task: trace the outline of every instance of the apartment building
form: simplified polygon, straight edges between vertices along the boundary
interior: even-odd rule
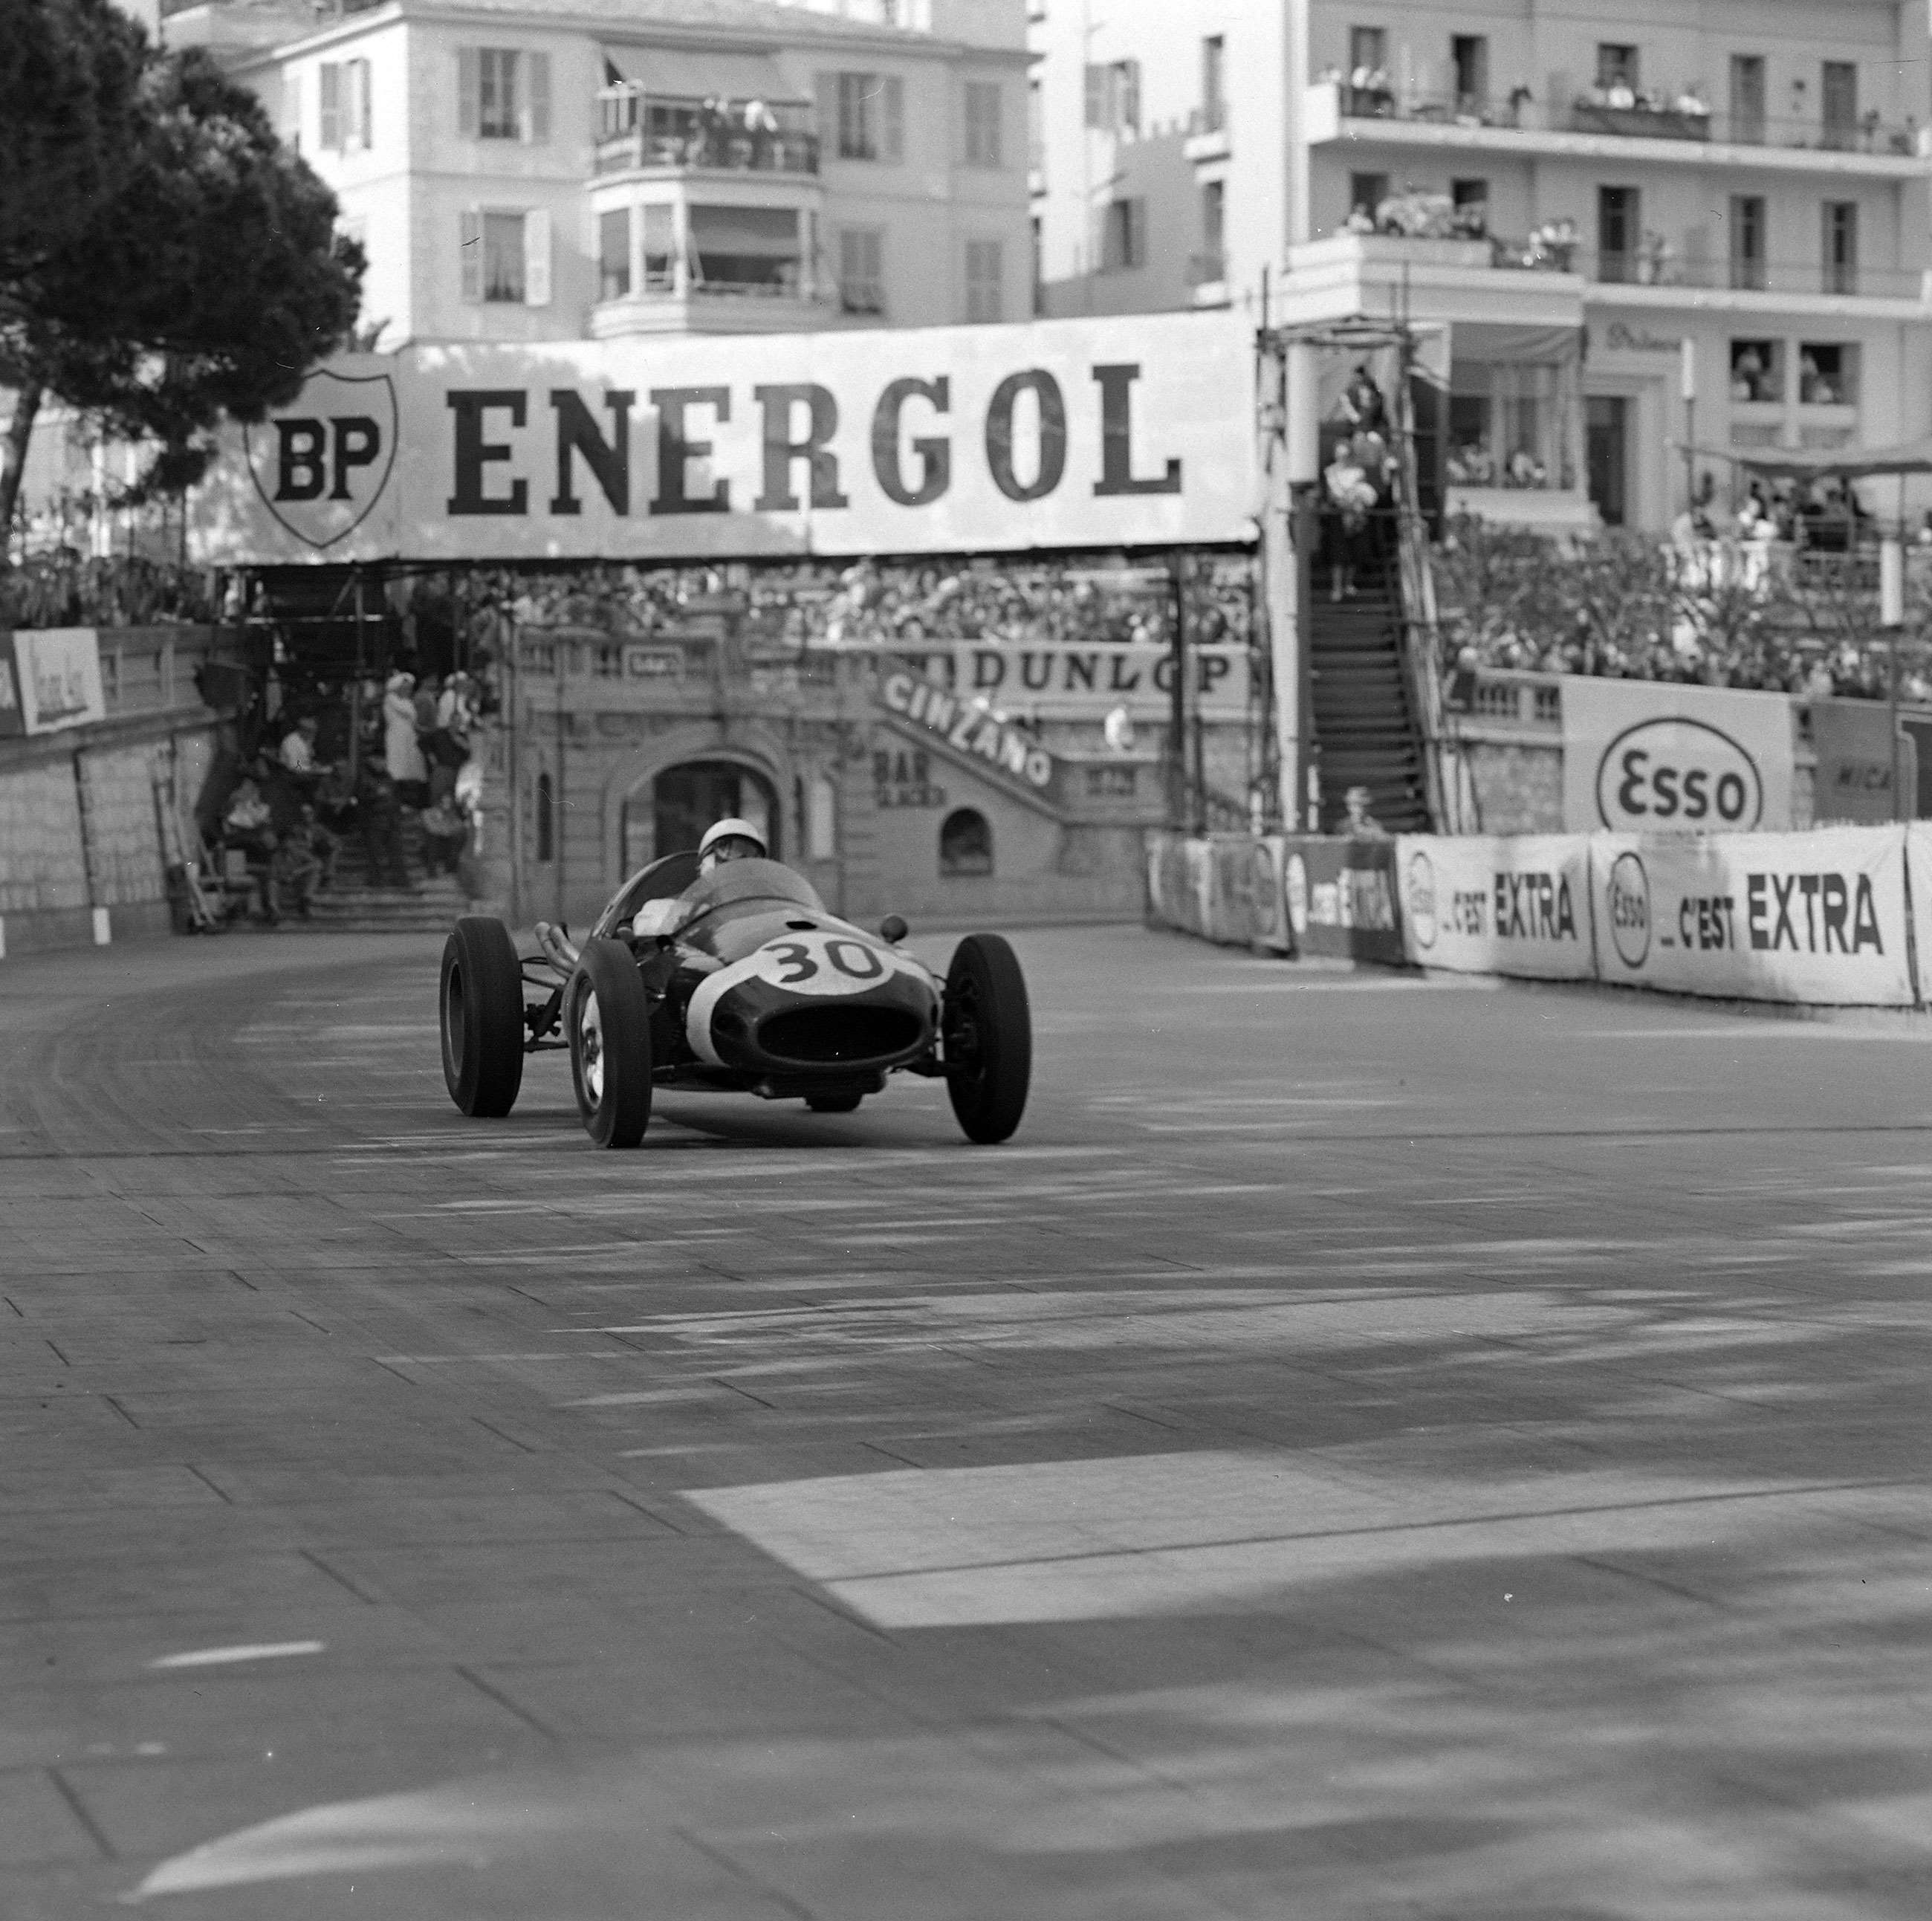
[[[1624,0],[1608,11],[1565,0],[1293,0],[1264,8],[1197,0],[1180,21],[1156,0],[1034,0],[1032,203],[1045,311],[1133,311],[1233,302],[1280,325],[1402,314],[1447,347],[1450,389],[1441,425],[1451,498],[1498,518],[1549,524],[1667,525],[1690,483],[1684,443],[1726,451],[1883,444],[1932,430],[1932,170],[1927,11],[1919,1]]]
[[[339,198],[344,224],[368,250],[363,322],[386,350],[411,342],[508,341],[1019,320],[1032,309],[1022,117],[1028,61],[1022,0],[400,0],[292,11],[215,3],[168,18],[166,37],[214,43]]]

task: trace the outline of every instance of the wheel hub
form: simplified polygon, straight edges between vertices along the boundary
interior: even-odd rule
[[[593,1105],[602,1101],[604,1078],[604,1049],[598,1004],[596,992],[586,990],[578,1016],[579,1066],[586,1094]]]

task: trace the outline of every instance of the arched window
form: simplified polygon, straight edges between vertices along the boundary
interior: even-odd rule
[[[983,815],[974,809],[961,809],[948,815],[941,826],[939,845],[939,869],[942,878],[992,875],[994,871],[993,836],[991,825]]]
[[[535,817],[536,860],[540,864],[548,864],[554,861],[555,833],[554,785],[551,775],[547,770],[537,775],[535,794]]]

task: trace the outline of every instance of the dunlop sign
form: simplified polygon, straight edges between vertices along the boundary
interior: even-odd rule
[[[196,557],[212,564],[378,560],[667,560],[1225,543],[1252,540],[1256,493],[1250,418],[1252,328],[1232,312],[872,332],[428,347],[337,362],[314,374],[294,403],[231,436],[192,503]]]

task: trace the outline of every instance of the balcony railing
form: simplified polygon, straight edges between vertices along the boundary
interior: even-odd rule
[[[1432,93],[1333,80],[1342,118],[1524,131],[1588,133],[1636,139],[1684,140],[1912,158],[1932,152],[1931,128],[1922,128],[1911,116],[1895,121],[1870,110],[1853,121],[1828,122],[1816,116],[1778,116],[1754,112],[1716,110],[1688,92],[1673,96],[1591,92],[1556,104],[1540,98],[1527,85],[1488,95]]]
[[[596,152],[596,172],[604,173],[650,169],[814,174],[819,171],[819,142],[808,108],[734,101],[716,104],[655,100],[628,86],[607,89],[598,95],[599,135]]]
[[[1575,269],[1600,284],[1915,300],[1922,299],[1924,278],[1921,270],[1846,262],[1758,258],[1708,258],[1688,254],[1682,247],[1651,236],[1650,242],[1624,251],[1578,248]]]

